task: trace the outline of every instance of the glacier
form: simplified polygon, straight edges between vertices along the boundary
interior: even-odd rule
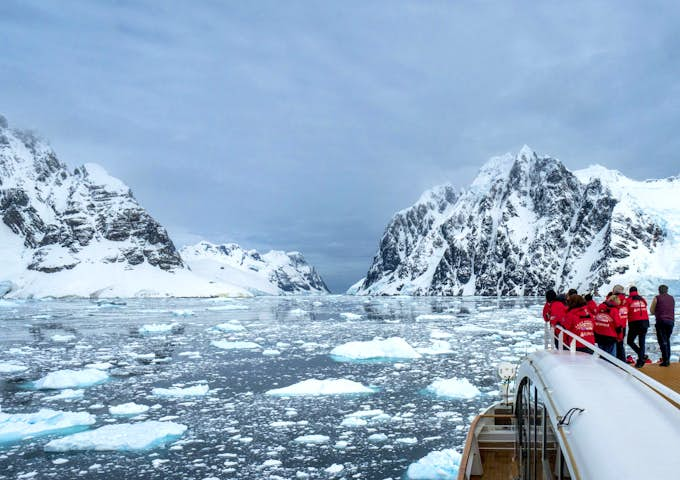
[[[614,284],[636,285],[643,294],[652,294],[660,282],[675,288],[680,286],[680,178],[635,181],[616,171],[597,166],[571,172],[556,158],[538,154],[525,145],[518,153],[495,157],[488,161],[468,188],[456,191],[451,185],[442,185],[425,192],[414,205],[395,214],[386,228],[366,277],[351,287],[348,293],[362,295],[487,295],[491,296],[542,295],[549,287],[563,292],[570,288],[586,291],[607,293]]]

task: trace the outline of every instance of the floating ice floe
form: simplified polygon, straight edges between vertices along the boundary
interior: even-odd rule
[[[475,325],[464,325],[453,328],[457,333],[474,334],[488,334],[495,333],[495,330],[488,328],[482,327]]]
[[[258,344],[253,342],[245,341],[235,341],[217,340],[211,342],[212,345],[218,348],[226,350],[248,350],[259,349],[262,347]]]
[[[10,374],[22,372],[27,370],[29,368],[25,365],[20,363],[10,362],[0,362],[0,374]]]
[[[109,362],[97,362],[95,363],[91,363],[84,366],[88,369],[107,370],[113,367],[113,366],[114,365]]]
[[[451,347],[450,343],[444,340],[432,340],[430,346],[426,347],[421,347],[416,349],[419,353],[427,355],[437,355],[450,354],[454,353]]]
[[[450,314],[421,314],[416,317],[415,320],[418,321],[443,320],[452,320],[456,318],[456,315]]]
[[[427,391],[435,395],[442,397],[450,398],[471,399],[481,394],[480,390],[469,382],[469,380],[465,378],[461,379],[455,378],[450,379],[441,379],[433,381],[426,389]]]
[[[294,308],[296,309],[293,309],[288,312],[290,315],[297,316],[303,316],[308,314],[309,312],[305,310],[298,308]]]
[[[164,445],[181,437],[188,428],[184,425],[172,422],[146,421],[140,423],[107,425],[94,430],[82,432],[51,441],[44,447],[45,451],[52,452],[81,451],[133,451],[146,450]]]
[[[376,339],[369,341],[354,341],[343,344],[334,348],[329,354],[337,361],[393,359],[412,359],[421,358],[421,355],[401,337],[393,337],[383,340]]]
[[[282,353],[278,350],[274,349],[265,349],[267,350],[263,350],[262,354],[266,356],[277,356],[281,354]]]
[[[235,304],[229,304],[225,305],[221,305],[217,306],[207,307],[206,310],[211,311],[223,311],[244,310],[248,310],[249,308],[248,306]]]
[[[317,434],[312,434],[310,435],[306,435],[300,436],[294,439],[295,443],[310,444],[323,444],[327,443],[330,439],[328,436]]]
[[[48,409],[42,409],[35,413],[21,413],[11,414],[0,411],[0,443],[11,443],[19,441],[28,437],[34,437],[51,434],[67,432],[94,424],[96,420],[95,416],[84,412],[71,412],[59,411]]]
[[[178,387],[162,388],[152,388],[152,395],[159,397],[179,398],[203,396],[209,392],[209,386],[206,384],[201,384],[190,387],[182,388]]]
[[[245,327],[237,321],[230,321],[232,322],[223,323],[215,325],[214,329],[224,332],[238,332],[245,331]]]
[[[462,457],[460,453],[453,449],[443,449],[445,450],[434,451],[409,466],[405,477],[410,480],[454,480],[457,478],[461,460]]]
[[[177,309],[179,310],[174,310],[171,312],[174,316],[183,317],[195,316],[195,312],[191,310],[181,309]]]
[[[437,329],[433,329],[430,333],[430,337],[436,339],[445,339],[450,338],[454,335],[453,334]]]
[[[138,415],[144,413],[148,411],[150,407],[146,405],[138,404],[131,402],[128,403],[112,406],[109,407],[109,412],[113,415],[127,416],[130,415]]]
[[[324,469],[324,471],[328,474],[334,475],[339,473],[343,471],[344,469],[344,465],[340,464],[332,464],[332,465]]]
[[[339,315],[347,320],[357,320],[362,318],[362,315],[349,312],[342,312],[344,313],[340,313]]]
[[[370,435],[367,439],[368,441],[372,443],[381,443],[387,441],[388,438],[387,435],[380,433]]]
[[[84,395],[84,389],[64,389],[57,394],[50,396],[44,398],[44,400],[49,401],[54,401],[63,400],[70,401],[80,399],[82,399]]]
[[[171,333],[181,326],[177,323],[172,323],[170,324],[146,324],[139,328],[139,333],[143,335],[155,335]]]
[[[346,379],[328,379],[322,380],[312,379],[308,379],[284,388],[273,389],[266,392],[267,395],[284,396],[313,396],[330,395],[357,394],[374,393],[374,390],[359,383]]]
[[[76,339],[75,335],[68,334],[64,335],[60,334],[56,334],[51,336],[51,340],[58,343],[64,343],[69,342]]]
[[[74,370],[66,369],[49,373],[44,377],[32,383],[33,388],[40,390],[45,389],[57,389],[80,388],[96,385],[104,382],[109,379],[109,375],[105,371],[94,369],[90,369]]]

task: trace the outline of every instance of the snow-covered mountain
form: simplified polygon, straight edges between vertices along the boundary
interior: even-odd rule
[[[128,187],[96,164],[87,164],[70,171],[57,157],[47,143],[31,133],[9,128],[6,119],[0,115],[0,263],[0,296],[6,294],[11,297],[76,296],[109,297],[158,296],[252,296],[252,282],[239,283],[244,275],[202,276],[187,266],[166,231],[137,201]],[[290,285],[297,285],[298,278],[290,271],[300,265],[299,276],[303,280],[311,268],[302,260],[297,264],[294,256],[286,257],[286,266],[272,255],[272,277],[281,280],[268,288],[258,283],[257,291],[268,292],[284,285],[286,274],[291,278]]]
[[[599,289],[602,293],[616,283],[627,285],[636,284],[650,293],[659,282],[680,283],[680,178],[639,182],[629,179],[620,173],[597,166],[575,172],[568,171],[561,162],[548,156],[539,156],[525,145],[516,155],[509,154],[493,158],[484,165],[470,187],[457,193],[450,185],[437,187],[423,194],[416,204],[395,214],[385,230],[376,255],[366,277],[351,287],[348,293],[365,294],[464,295],[542,295],[548,287],[563,290],[574,287],[582,291]]]
[[[203,241],[195,245],[181,248],[181,256],[194,272],[205,278],[217,281],[230,281],[256,293],[274,294],[330,293],[324,282],[314,268],[307,263],[300,252],[271,251],[262,255],[255,250],[246,250],[234,243],[218,245]]]

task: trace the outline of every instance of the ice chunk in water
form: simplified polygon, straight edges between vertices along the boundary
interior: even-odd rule
[[[406,474],[406,478],[412,480],[454,480],[457,478],[462,455],[454,449],[443,449],[445,450],[434,451],[409,466]]]
[[[52,341],[60,343],[64,343],[69,342],[77,338],[73,335],[69,334],[64,335],[60,334],[56,334],[51,336]]]
[[[145,450],[161,446],[182,436],[187,429],[185,425],[172,422],[146,421],[132,424],[125,424],[107,425],[94,430],[78,433],[51,441],[44,447],[45,451],[52,452],[79,451],[132,451]]]
[[[46,397],[44,400],[48,401],[65,400],[69,401],[83,398],[84,394],[84,389],[66,389],[59,392],[58,394]]]
[[[419,358],[422,356],[408,344],[403,338],[397,337],[392,337],[384,340],[375,339],[370,341],[355,341],[346,343],[334,348],[330,353],[334,359],[339,361],[348,360],[390,359],[412,359]]]
[[[109,379],[109,375],[104,371],[93,369],[72,370],[67,369],[48,373],[45,377],[33,382],[33,387],[37,389],[57,389],[78,388],[87,387],[102,383]]]
[[[226,350],[247,350],[258,349],[262,347],[258,344],[253,342],[245,341],[235,341],[217,340],[211,342],[212,345],[218,348]]]
[[[433,381],[426,389],[427,391],[441,397],[469,399],[480,395],[480,390],[469,382],[469,380],[465,378],[461,379],[455,378],[450,379],[441,379]]]
[[[324,435],[314,434],[306,435],[297,437],[294,441],[297,443],[310,444],[324,444],[329,441],[329,437]]]
[[[357,320],[362,318],[362,315],[357,314],[349,312],[345,312],[338,314],[342,317],[348,320]]]
[[[215,329],[224,332],[237,332],[244,331],[245,327],[237,321],[230,321],[232,322],[222,323],[214,326]]]
[[[9,443],[18,441],[28,437],[33,437],[67,431],[78,427],[82,427],[94,424],[96,419],[93,415],[83,412],[69,412],[46,409],[42,409],[35,413],[22,413],[12,414],[0,412],[0,443]]]
[[[209,385],[204,384],[194,386],[185,388],[174,387],[166,388],[153,388],[151,393],[155,396],[162,397],[181,398],[184,397],[205,396],[209,391]]]
[[[346,379],[327,379],[323,380],[309,379],[300,382],[287,387],[277,389],[273,389],[266,392],[267,395],[286,396],[303,396],[307,395],[311,396],[326,395],[352,394],[373,393],[374,390],[359,383]]]
[[[433,339],[430,346],[418,348],[417,351],[422,354],[429,355],[435,355],[450,354],[454,353],[449,342],[445,340],[439,340]]]
[[[109,407],[109,412],[114,415],[136,415],[147,412],[149,410],[149,406],[145,405],[137,404],[133,402],[122,404]]]
[[[139,328],[139,333],[143,335],[150,335],[165,334],[170,333],[179,328],[181,326],[177,323],[173,323],[171,324],[146,324]]]
[[[0,362],[0,374],[9,374],[23,372],[29,368],[25,365],[20,363],[10,362]]]

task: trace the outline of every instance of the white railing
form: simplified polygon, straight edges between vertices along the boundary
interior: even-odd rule
[[[680,394],[645,374],[642,371],[632,367],[619,359],[571,332],[559,325],[553,327],[559,332],[557,336],[551,333],[552,327],[546,328],[546,343],[547,349],[555,349],[554,341],[547,341],[551,335],[557,342],[557,351],[568,353],[572,355],[576,353],[576,341],[586,347],[592,350],[595,358],[600,357],[608,361],[615,367],[623,371],[628,375],[634,378],[680,407]],[[571,338],[569,348],[565,350],[565,336]]]

